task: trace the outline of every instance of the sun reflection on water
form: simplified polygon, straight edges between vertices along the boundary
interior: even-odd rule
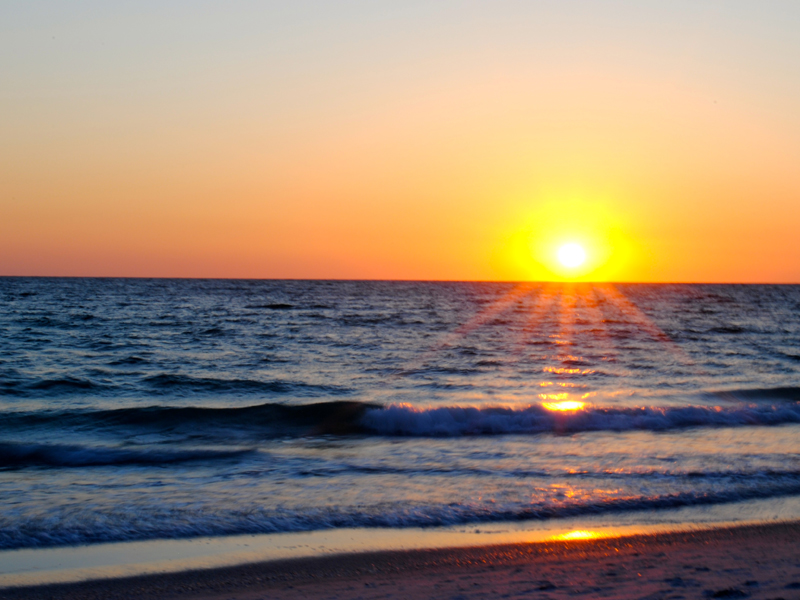
[[[591,369],[569,368],[565,367],[554,367],[550,366],[544,368],[542,371],[555,374],[591,374],[595,373],[595,370]]]
[[[543,402],[542,405],[546,410],[555,411],[575,411],[583,409],[586,403],[573,400],[563,400],[565,401],[547,402]],[[561,394],[552,394],[550,395],[539,395],[542,396],[561,396]]]
[[[562,541],[596,539],[602,536],[598,532],[587,530],[576,530],[554,536],[550,539]]]

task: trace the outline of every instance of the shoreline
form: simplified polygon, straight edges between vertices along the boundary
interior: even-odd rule
[[[584,516],[547,520],[489,522],[443,527],[421,528],[359,528],[193,538],[126,541],[73,546],[61,546],[0,551],[0,589],[184,572],[237,566],[281,560],[374,552],[479,547],[569,539],[577,532],[595,538],[651,534],[800,521],[800,495],[717,505],[685,507],[667,510]]]
[[[72,600],[87,598],[238,598],[385,598],[391,593],[410,598],[474,598],[537,592],[542,597],[628,597],[677,598],[709,597],[732,598],[800,598],[800,521],[796,521],[593,539],[574,539],[453,548],[380,551],[287,559],[217,568],[68,583],[0,589],[0,599],[45,598]]]

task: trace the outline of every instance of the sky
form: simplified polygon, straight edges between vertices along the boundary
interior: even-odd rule
[[[458,280],[563,280],[679,282],[800,282],[800,3],[793,1],[508,1],[174,1],[106,2],[7,0],[0,4],[0,275]],[[557,251],[566,242],[585,248],[586,263],[571,270],[557,264]]]

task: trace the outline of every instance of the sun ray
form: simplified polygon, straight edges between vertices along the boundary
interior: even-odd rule
[[[453,345],[474,330],[482,327],[508,310],[519,300],[534,293],[539,286],[535,283],[527,282],[517,285],[497,300],[476,314],[465,323],[443,337],[427,351],[393,375],[393,377],[406,376],[415,372],[446,348]]]
[[[608,325],[599,306],[600,302],[597,287],[592,285],[591,296],[592,301],[586,303],[587,316],[592,325],[592,336],[598,345],[604,360],[612,359],[617,349],[609,333]]]
[[[686,364],[697,367],[696,362],[668,335],[642,311],[612,284],[604,284],[597,287],[599,294],[612,306],[618,310],[634,325],[638,327],[653,339],[661,343],[664,348],[677,359]]]
[[[549,336],[556,347],[549,358],[558,364],[545,366],[542,371],[548,374],[548,381],[539,381],[539,387],[561,387],[560,391],[540,393],[537,397],[543,401],[542,406],[548,410],[564,410],[569,411],[582,409],[586,404],[582,401],[590,395],[584,392],[580,395],[570,391],[565,391],[565,388],[585,388],[583,384],[572,381],[575,377],[590,375],[595,370],[583,368],[579,363],[583,360],[572,352],[564,352],[565,347],[572,346],[575,342],[575,331],[576,311],[580,295],[587,293],[590,288],[582,284],[577,285],[568,283],[559,287],[554,313],[558,332]]]
[[[530,341],[531,335],[540,333],[540,326],[545,321],[556,305],[555,302],[558,296],[558,289],[556,285],[549,282],[537,297],[533,310],[529,314],[522,334],[512,350],[513,354],[518,356],[522,355]]]

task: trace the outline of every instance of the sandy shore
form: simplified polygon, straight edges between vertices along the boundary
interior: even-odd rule
[[[354,554],[280,561],[209,570],[111,580],[0,590],[0,599],[94,599],[139,598],[230,599],[300,598],[325,599],[431,598],[451,600],[477,598],[644,598],[677,600],[695,598],[800,598],[800,521],[791,523],[589,540],[556,541],[471,548]]]

